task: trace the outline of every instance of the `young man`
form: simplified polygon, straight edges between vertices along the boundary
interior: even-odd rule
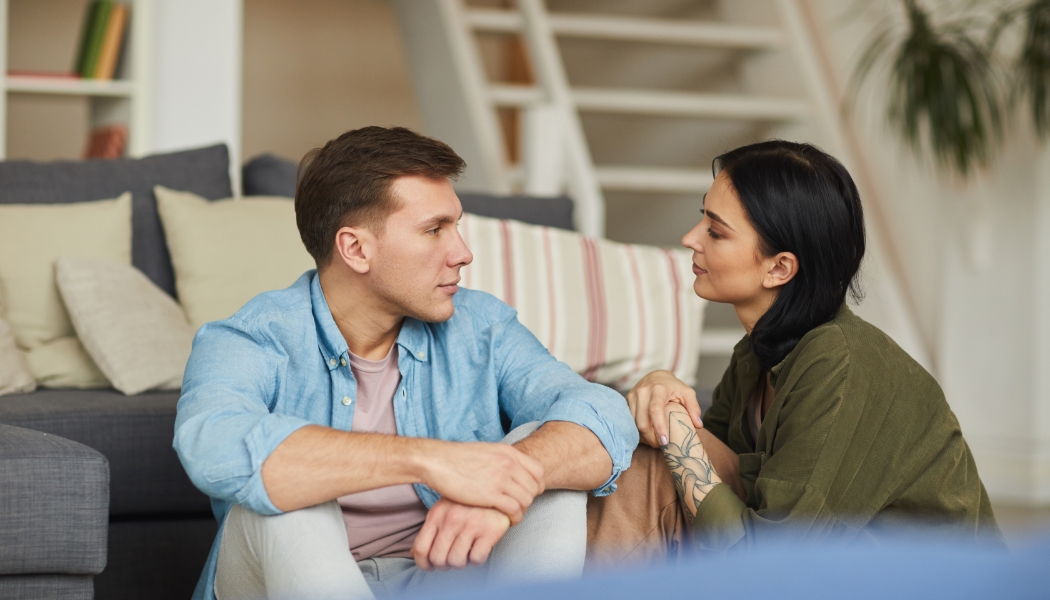
[[[204,325],[196,336],[178,407],[174,446],[193,483],[212,498],[213,510],[222,524],[194,598],[364,598],[423,585],[448,584],[470,578],[572,576],[582,569],[586,539],[585,494],[558,490],[593,490],[601,496],[612,492],[616,478],[628,466],[639,435],[624,400],[613,390],[587,382],[552,357],[517,320],[515,311],[487,294],[458,289],[459,271],[473,260],[456,227],[463,210],[450,182],[466,165],[448,146],[401,128],[370,127],[346,133],[307,155],[300,167],[295,206],[301,238],[318,265],[287,289],[259,295],[229,319]]]

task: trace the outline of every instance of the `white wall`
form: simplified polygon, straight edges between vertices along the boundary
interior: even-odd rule
[[[1002,155],[992,168],[967,181],[941,175],[905,148],[885,124],[886,87],[872,80],[861,95],[854,119],[866,154],[879,180],[879,200],[887,217],[887,236],[904,259],[905,278],[914,296],[920,329],[933,354],[933,369],[973,451],[982,478],[991,496],[1002,503],[1050,504],[1050,246],[1050,154],[1033,139],[1030,122],[1023,114],[1010,126]],[[834,0],[807,0],[822,24],[839,81],[846,82],[870,30],[870,19],[842,23],[843,4]]]
[[[241,139],[242,32],[243,9],[241,0],[155,0],[153,8],[152,81],[149,113],[152,141],[149,152],[170,151],[225,142],[230,150],[232,178],[238,190]]]

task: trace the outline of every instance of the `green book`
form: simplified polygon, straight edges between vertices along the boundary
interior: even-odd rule
[[[100,55],[105,32],[109,17],[113,4],[112,0],[99,0],[99,7],[95,13],[95,17],[92,21],[90,39],[86,53],[83,68],[80,74],[85,78],[94,78],[96,71]]]
[[[73,72],[80,75],[84,72],[84,65],[93,24],[100,4],[100,0],[95,0],[87,4],[84,14],[81,33],[78,46]]]

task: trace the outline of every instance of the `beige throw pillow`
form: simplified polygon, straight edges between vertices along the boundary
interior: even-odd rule
[[[178,298],[194,330],[207,322],[229,317],[258,293],[288,287],[304,272],[316,266],[302,244],[296,224],[293,202],[290,198],[262,197],[208,201],[196,194],[174,191],[156,185],[155,192],[159,210],[174,268]]]
[[[8,321],[38,383],[46,387],[106,387],[108,383],[79,344],[55,283],[54,262],[59,256],[105,259],[131,264],[131,193],[124,193],[117,199],[68,204],[0,205],[0,278]]]
[[[35,379],[31,373],[25,358],[17,347],[12,330],[6,320],[0,317],[0,396],[11,394],[28,393],[34,391],[36,387]]]
[[[94,361],[116,389],[129,396],[154,389],[174,390],[180,388],[185,365],[190,353],[194,331],[177,303],[136,268],[119,262],[62,258],[56,262],[56,280],[70,317],[81,342]]]

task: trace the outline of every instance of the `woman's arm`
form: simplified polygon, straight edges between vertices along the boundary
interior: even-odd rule
[[[690,514],[695,515],[700,504],[714,487],[722,481],[719,477],[703,445],[698,438],[696,430],[691,424],[690,415],[679,405],[671,403],[668,407],[668,442],[661,447],[675,482],[678,492]]]

